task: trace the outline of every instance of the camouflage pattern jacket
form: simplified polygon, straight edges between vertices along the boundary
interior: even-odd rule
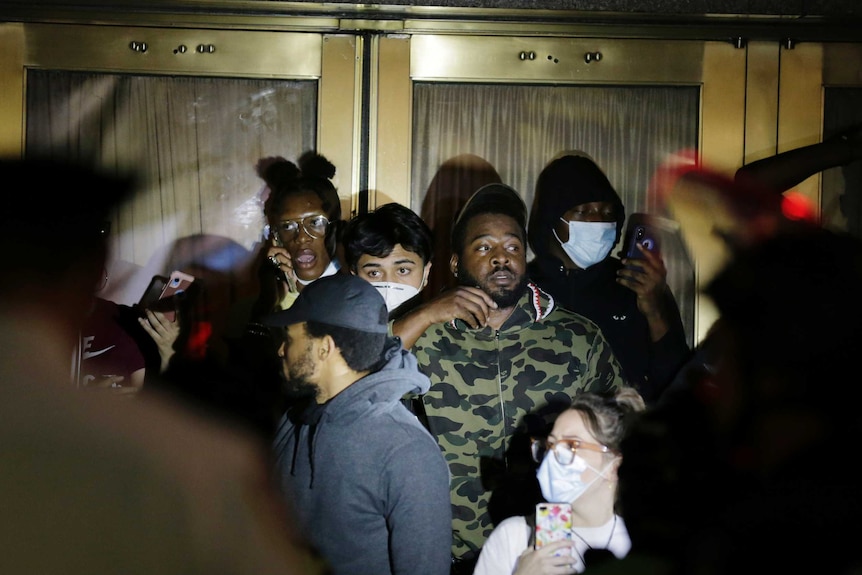
[[[544,433],[549,421],[570,403],[572,396],[583,391],[606,392],[625,385],[620,367],[607,342],[596,325],[582,316],[555,306],[554,300],[530,282],[515,310],[498,332],[487,327],[474,331],[460,321],[431,325],[411,349],[419,360],[419,367],[431,380],[431,388],[422,398],[428,428],[435,437],[450,467],[451,477],[450,491],[453,515],[453,557],[468,558],[476,555],[496,524],[506,516],[529,511],[523,505],[509,513],[489,513],[492,492],[501,486],[500,478],[513,474],[513,459],[529,460],[529,435],[537,432],[536,422],[540,419]],[[534,466],[529,468],[529,486],[536,485]]]

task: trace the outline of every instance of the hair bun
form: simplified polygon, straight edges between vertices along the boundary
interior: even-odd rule
[[[336,168],[325,156],[312,151],[303,154],[298,160],[303,177],[316,177],[330,179],[336,174]]]
[[[637,412],[645,410],[646,406],[644,400],[638,391],[632,387],[624,387],[615,394],[614,398],[622,410],[632,412]]]
[[[256,170],[258,174],[266,183],[272,189],[297,180],[300,176],[300,169],[293,163],[280,156],[262,158],[256,165]]]

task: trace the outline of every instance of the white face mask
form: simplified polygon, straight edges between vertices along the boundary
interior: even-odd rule
[[[612,462],[607,465],[603,470],[598,470],[591,466],[580,456],[576,454],[570,465],[561,465],[552,452],[548,451],[537,472],[537,476],[543,496],[548,502],[557,503],[572,503],[585,493],[590,486],[601,478]],[[582,473],[588,469],[594,471],[596,475],[588,484],[582,480]]]
[[[569,238],[567,242],[562,242],[554,229],[553,234],[560,243],[565,253],[578,267],[585,269],[602,261],[608,256],[615,243],[617,226],[616,222],[593,222],[571,221],[559,218],[569,226]]]
[[[391,282],[370,282],[378,291],[384,299],[387,309],[390,313],[398,307],[410,299],[419,294],[419,290],[411,285]]]

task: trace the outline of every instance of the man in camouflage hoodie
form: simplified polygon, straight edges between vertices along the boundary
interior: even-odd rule
[[[491,184],[479,189],[462,209],[454,225],[450,267],[460,285],[444,293],[395,322],[391,328],[417,356],[420,370],[430,377],[431,386],[420,403],[427,426],[437,440],[450,467],[452,479],[450,488],[453,516],[453,573],[470,572],[481,547],[497,522],[510,515],[529,513],[538,496],[534,469],[529,463],[529,436],[548,432],[545,426],[570,403],[572,396],[583,391],[608,392],[625,385],[619,365],[598,327],[584,317],[561,308],[526,277],[526,207],[516,192],[503,184]]]

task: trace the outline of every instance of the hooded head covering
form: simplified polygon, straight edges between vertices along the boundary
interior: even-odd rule
[[[587,156],[565,155],[549,163],[540,174],[537,183],[529,224],[528,235],[530,246],[538,258],[547,257],[549,241],[553,238],[552,230],[565,212],[580,204],[595,202],[610,202],[615,204],[618,217],[616,222],[617,228],[615,244],[619,241],[625,218],[624,207],[619,196],[601,169]]]

